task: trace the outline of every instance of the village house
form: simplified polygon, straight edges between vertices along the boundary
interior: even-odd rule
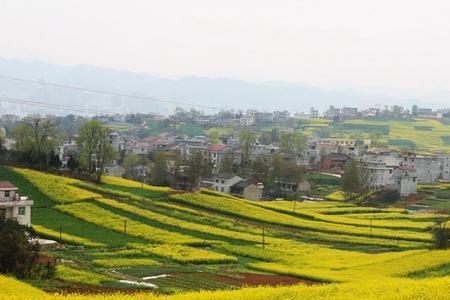
[[[375,191],[384,189],[392,187],[392,180],[394,167],[387,166],[384,162],[378,161],[370,161],[365,163],[369,171],[369,184],[370,190]]]
[[[433,183],[438,182],[438,180],[442,178],[442,174],[441,165],[442,161],[439,157],[426,156],[422,156],[416,155],[412,153],[408,153],[403,155],[399,166],[409,167],[413,167],[417,172],[417,179],[418,183]]]
[[[33,201],[27,197],[21,196],[17,193],[18,188],[8,181],[0,181],[0,216],[9,219],[14,219],[20,224],[29,226],[31,223],[31,206],[33,205]]]
[[[160,137],[151,136],[143,139],[136,143],[134,148],[133,151],[134,154],[142,155],[146,155],[150,152],[154,150],[162,145],[165,145],[166,143],[162,137]]]
[[[350,107],[343,107],[341,110],[341,116],[345,119],[349,119],[356,118],[358,115],[358,108]]]
[[[333,106],[329,106],[329,109],[325,112],[324,117],[324,118],[329,119],[339,119],[341,111],[340,108],[338,108]]]
[[[266,145],[261,144],[257,143],[254,143],[253,145],[252,143],[251,160],[255,160],[258,156],[269,156],[274,154],[280,151],[280,149],[279,147],[272,144]]]
[[[370,190],[375,191],[387,189],[397,190],[401,196],[408,196],[417,193],[417,171],[411,166],[407,167],[403,166],[387,166],[383,161],[370,161],[365,163],[369,171],[369,184]]]
[[[443,115],[441,112],[433,111],[432,109],[428,108],[418,108],[417,111],[417,118],[422,119],[433,119],[437,120],[442,119]]]
[[[407,167],[402,166],[394,168],[393,173],[393,184],[395,188],[400,194],[402,196],[408,196],[417,193],[417,171],[412,167]]]
[[[255,182],[251,180],[241,180],[235,184],[230,187],[230,193],[231,195],[239,197],[250,200],[254,200],[258,201],[262,199],[264,186],[262,183]]]
[[[224,144],[212,144],[207,148],[207,152],[209,155],[213,170],[213,174],[218,174],[222,165],[222,162],[224,158],[227,154],[231,155],[231,157],[233,165],[240,165],[241,161],[241,154],[240,150],[236,150],[229,146]]]
[[[345,164],[346,162],[350,160],[350,158],[348,155],[340,153],[331,153],[326,155],[321,158],[320,167],[321,172],[325,172],[337,174],[342,174],[344,170]]]
[[[288,194],[302,192],[307,192],[311,191],[311,187],[308,181],[304,179],[303,179],[299,181],[287,181],[279,180],[275,182],[278,189],[280,191],[285,194]]]
[[[210,179],[206,179],[202,181],[202,186],[209,189],[220,192],[228,194],[230,194],[230,190],[232,186],[241,181],[245,179],[233,173],[223,173],[214,176]]]
[[[363,160],[367,162],[375,161],[384,163],[387,166],[399,166],[401,161],[402,160],[401,155],[398,151],[390,149],[370,149],[372,150],[366,152],[363,156]]]

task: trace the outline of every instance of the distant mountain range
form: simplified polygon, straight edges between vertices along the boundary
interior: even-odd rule
[[[227,109],[242,110],[253,108],[260,110],[287,110],[293,113],[300,111],[308,112],[312,106],[323,110],[330,105],[366,107],[378,104],[396,104],[403,105],[409,108],[412,104],[411,99],[401,99],[381,94],[368,94],[345,90],[328,90],[299,83],[269,82],[257,84],[233,79],[200,77],[190,76],[177,79],[158,78],[147,74],[82,65],[69,66],[57,65],[34,61],[12,60],[0,59],[0,75],[8,76],[41,81],[41,85],[10,81],[0,78],[0,96],[25,98],[48,103],[125,113],[130,112],[154,112],[164,114],[170,114],[177,105],[161,103],[52,87],[45,84],[47,82],[142,96],[151,97],[163,100],[179,101],[188,104],[184,107],[189,109],[189,105],[205,105]],[[1,112],[25,114],[31,112],[50,113],[55,113],[55,111],[22,105],[0,103]]]

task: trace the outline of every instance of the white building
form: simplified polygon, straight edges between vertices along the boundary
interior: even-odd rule
[[[393,169],[393,184],[400,194],[400,196],[408,196],[417,193],[417,171],[412,167],[398,167]]]
[[[310,118],[312,119],[316,119],[320,118],[319,114],[319,110],[312,107],[310,110]]]
[[[402,159],[400,165],[406,167],[413,167],[417,172],[417,179],[418,183],[431,183],[438,182],[438,180],[442,178],[441,163],[441,159],[437,157],[427,156],[420,156],[413,154],[408,154],[406,155],[402,155]]]
[[[243,126],[247,126],[245,127],[252,126],[254,124],[255,120],[253,115],[249,114],[245,115],[243,115],[240,119],[240,125]]]
[[[8,181],[0,181],[0,216],[9,219],[15,219],[19,223],[23,225],[31,225],[31,207],[34,202],[26,197],[20,196],[17,192],[18,188]]]
[[[369,170],[369,185],[371,190],[380,190],[386,188],[390,188],[392,185],[393,167],[388,167],[385,163],[376,161],[366,162]]]
[[[401,154],[395,150],[387,149],[374,149],[367,152],[363,155],[363,160],[367,162],[371,162],[374,161],[378,162],[382,162],[386,164],[386,166],[399,166],[401,162],[402,158],[401,159]]]
[[[378,161],[371,161],[366,163],[369,170],[369,185],[371,190],[376,191],[386,189],[390,189],[397,190],[401,196],[408,196],[417,193],[417,172],[414,167],[396,166],[387,166],[384,162]]]
[[[219,174],[208,180],[203,180],[202,185],[212,189],[213,190],[224,193],[229,194],[230,194],[230,188],[237,183],[244,180],[243,178],[235,174],[231,173],[222,173],[224,174]]]

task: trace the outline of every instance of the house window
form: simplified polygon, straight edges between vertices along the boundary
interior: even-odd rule
[[[416,178],[414,176],[413,181],[414,182],[416,182]]]
[[[224,187],[221,187],[221,192],[224,192]]]
[[[20,216],[24,216],[26,214],[26,210],[25,207],[18,207],[18,215]]]
[[[10,191],[5,191],[4,194],[6,198],[9,198],[10,196]]]
[[[393,170],[391,168],[389,171],[389,174],[392,174],[393,172]]]
[[[222,180],[221,183],[224,184],[225,182],[226,181]]]

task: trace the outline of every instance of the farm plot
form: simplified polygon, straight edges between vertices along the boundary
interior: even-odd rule
[[[178,195],[172,195],[169,199],[180,202],[204,208],[261,222],[277,225],[286,226],[315,231],[356,235],[363,236],[370,236],[405,240],[420,241],[430,241],[432,236],[428,233],[403,231],[397,230],[390,230],[382,228],[375,228],[370,231],[365,228],[347,225],[337,224],[331,224],[326,222],[304,219],[276,212],[257,206],[245,201],[230,199],[222,199],[219,197],[213,197],[208,195],[196,194],[182,194]]]
[[[61,211],[80,219],[103,227],[117,232],[159,243],[167,243],[194,244],[203,243],[204,240],[169,231],[154,227],[122,217],[112,212],[92,203],[76,203],[65,205],[58,205],[56,208]]]

